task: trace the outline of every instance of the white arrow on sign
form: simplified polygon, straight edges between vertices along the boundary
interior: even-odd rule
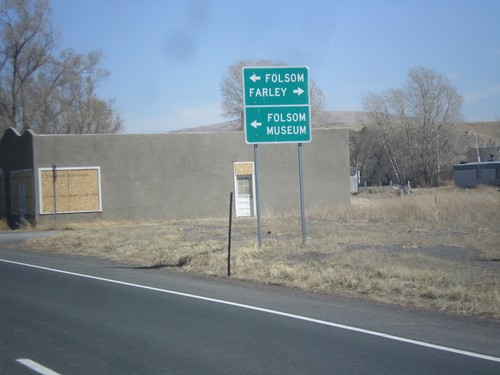
[[[299,95],[299,96],[305,91],[299,87],[300,88],[298,88],[294,90],[293,89],[293,93],[295,93]]]
[[[257,121],[258,120],[255,120],[251,123],[249,124],[256,129],[258,127],[262,125],[262,123]]]
[[[259,80],[261,79],[261,77],[256,75],[255,73],[251,76],[250,77],[250,78],[254,83]]]

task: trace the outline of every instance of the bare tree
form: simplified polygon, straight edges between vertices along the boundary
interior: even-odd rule
[[[318,116],[318,114],[324,110],[326,105],[326,98],[323,92],[319,87],[314,79],[309,79],[309,85],[310,105],[311,119],[311,123],[315,123],[315,121]]]
[[[359,130],[352,130],[349,132],[350,158],[350,165],[359,169],[361,178],[362,181],[372,185],[384,179],[387,175],[386,171],[388,163],[386,155],[379,141],[379,136],[377,132],[373,127],[364,126]]]
[[[406,181],[406,169],[404,164],[405,158],[405,150],[402,143],[400,142],[402,133],[401,129],[392,115],[389,104],[388,95],[383,95],[369,94],[364,103],[364,107],[369,115],[369,119],[376,127],[378,131],[378,137],[387,157],[388,162],[398,183],[403,183]]]
[[[57,133],[115,133],[123,130],[123,120],[115,113],[113,101],[106,102],[98,98],[95,90],[98,84],[109,76],[109,72],[101,67],[102,55],[101,51],[94,51],[85,56],[78,54],[71,50],[66,50],[60,57],[60,63],[51,74],[59,78],[59,84],[55,84],[55,89],[48,88],[49,98],[45,102],[50,113],[51,123],[40,120],[40,124],[45,126],[44,132]],[[55,78],[48,81],[53,82]]]
[[[222,80],[220,88],[223,99],[222,104],[222,113],[223,117],[239,122],[241,130],[243,128],[243,113],[244,109],[243,96],[243,86],[242,69],[246,66],[286,66],[287,64],[281,61],[277,61],[262,59],[260,60],[241,60],[229,66],[227,71]],[[310,98],[311,120],[312,123],[319,112],[324,109],[326,100],[322,91],[317,85],[315,81],[309,78],[309,92]]]
[[[443,156],[453,152],[454,126],[462,120],[461,110],[464,101],[445,76],[426,68],[415,68],[409,71],[409,78],[406,88],[411,116],[416,119],[417,141],[416,140],[417,150],[420,158],[422,183],[427,184],[433,183],[439,186],[442,160]]]
[[[375,124],[381,137],[381,142],[384,149],[397,182],[404,184],[409,180],[422,185],[439,185],[442,172],[442,165],[444,160],[450,161],[457,153],[456,143],[455,125],[461,121],[461,108],[463,104],[463,98],[459,95],[446,77],[427,68],[414,68],[409,71],[407,84],[401,89],[392,89],[383,94],[370,94],[365,98],[364,107],[370,116],[370,121]]]
[[[48,18],[49,9],[46,0],[41,0],[34,3],[28,0],[7,0],[0,5],[0,19],[2,48],[0,52],[2,57],[2,77],[1,88],[3,94],[2,113],[10,126],[17,128],[26,128],[29,121],[29,114],[25,111],[29,97],[29,89],[35,75],[49,60],[54,43],[51,24]]]
[[[86,120],[88,124],[83,128],[95,132],[117,132],[123,129],[122,121],[113,108],[113,102],[105,102],[97,98],[94,88],[110,74],[101,67],[102,61],[102,53],[98,51],[89,53],[86,57],[71,50],[63,51],[58,58],[54,57],[55,40],[51,18],[51,10],[47,0],[4,0],[0,5],[0,127],[13,127],[19,130],[31,129],[43,133],[79,133],[82,128],[75,119],[92,113],[93,117]],[[82,111],[76,116],[70,117],[76,111]],[[89,121],[94,122],[91,127]]]

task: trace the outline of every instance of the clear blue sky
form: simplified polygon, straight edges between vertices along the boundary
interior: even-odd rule
[[[177,0],[50,0],[55,30],[63,31],[58,46],[84,53],[99,49],[105,54],[104,65],[112,74],[100,87],[99,94],[103,99],[114,99],[128,133],[158,133],[221,122],[221,106],[220,81],[230,65],[241,59],[264,59],[281,60],[292,66],[308,66],[310,77],[315,80],[326,96],[328,110],[351,111],[362,110],[362,99],[370,92],[381,93],[387,89],[401,87],[407,79],[408,70],[416,66],[428,67],[447,76],[465,100],[463,114],[467,121],[500,121],[500,0]]]

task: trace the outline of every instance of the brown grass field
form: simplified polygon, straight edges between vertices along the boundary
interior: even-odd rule
[[[264,236],[262,250],[258,247],[256,218],[238,218],[233,220],[231,278],[294,288],[321,293],[369,299],[409,307],[436,310],[459,315],[472,315],[500,319],[500,195],[498,188],[488,187],[464,190],[450,187],[435,189],[414,189],[411,194],[401,197],[389,190],[367,191],[353,197],[351,206],[338,209],[325,209],[307,212],[307,246],[302,244],[300,217],[265,214],[262,219]],[[47,239],[33,240],[22,245],[39,250],[105,258],[137,266],[188,272],[219,277],[227,277],[228,218],[206,220],[176,220],[157,223],[122,223],[98,222],[68,226],[65,230]]]

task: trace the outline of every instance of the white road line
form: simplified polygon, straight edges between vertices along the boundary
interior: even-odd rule
[[[29,359],[18,359],[15,361],[42,375],[61,375],[56,372],[52,371],[52,370],[43,366],[36,362]]]
[[[462,355],[496,362],[500,362],[500,358],[448,347],[424,342],[374,331],[326,321],[307,317],[269,309],[217,299],[175,291],[126,282],[78,273],[29,264],[8,260],[0,259],[0,262],[8,263],[43,270],[85,278],[148,290],[175,295],[227,305],[286,317],[314,323],[351,331],[415,345]]]

